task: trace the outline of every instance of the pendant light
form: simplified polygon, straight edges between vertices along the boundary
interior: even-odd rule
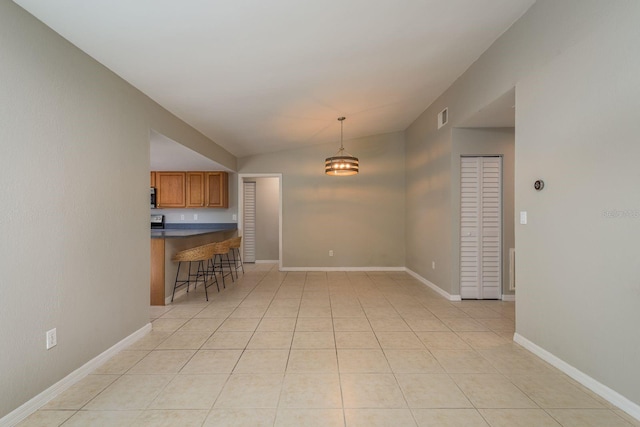
[[[346,117],[340,117],[336,120],[340,121],[341,129],[340,148],[336,154],[332,157],[326,158],[325,163],[325,174],[335,176],[346,176],[359,174],[359,159],[346,152],[343,146],[343,122]]]

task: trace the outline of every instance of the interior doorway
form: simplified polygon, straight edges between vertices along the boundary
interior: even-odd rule
[[[453,224],[454,230],[454,252],[458,255],[453,258],[453,288],[460,294],[460,298],[470,299],[483,298],[500,298],[505,301],[515,301],[515,277],[513,273],[515,248],[515,151],[516,147],[515,134],[516,91],[515,86],[452,129],[452,154],[456,160],[452,165],[453,188],[456,194],[453,198],[454,212]],[[462,157],[501,157],[500,179],[501,187],[501,217],[500,238],[501,248],[499,257],[501,285],[497,291],[486,289],[479,293],[476,287],[472,292],[471,286],[464,276],[482,274],[482,266],[462,266],[463,262],[481,262],[482,258],[467,258],[469,249],[466,245],[470,244],[468,233],[462,218]],[[485,273],[489,265],[485,265]]]
[[[462,156],[460,168],[461,172],[460,201],[461,212],[460,219],[460,293],[462,299],[500,299],[502,295],[502,185],[502,156]]]
[[[265,261],[278,263],[280,269],[282,269],[282,174],[238,174],[238,226],[239,234],[243,236],[242,243],[243,259],[247,262],[258,262]]]
[[[255,263],[256,259],[256,194],[257,182],[245,180],[243,183],[243,212],[241,217],[243,242],[243,257],[244,262]]]

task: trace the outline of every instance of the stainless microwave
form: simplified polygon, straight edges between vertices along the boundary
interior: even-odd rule
[[[150,205],[151,209],[155,209],[157,207],[156,198],[156,189],[153,187],[151,187],[150,190]]]

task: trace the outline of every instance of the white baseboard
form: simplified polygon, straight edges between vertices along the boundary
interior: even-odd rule
[[[255,260],[254,263],[257,264],[275,264],[279,263],[279,260]]]
[[[516,302],[516,295],[514,294],[507,295],[503,294],[502,297],[502,301]]]
[[[389,272],[398,271],[405,271],[405,267],[282,267],[279,271],[286,271],[297,272],[301,271],[320,272],[332,272],[336,271],[353,272],[380,271],[381,272],[387,271]]]
[[[519,334],[515,333],[513,338],[515,342],[558,369],[603,398],[614,405],[618,407],[636,419],[640,420],[640,406],[586,374]]]
[[[461,301],[460,295],[452,295],[442,289],[433,283],[421,276],[415,272],[405,267],[406,272],[427,286],[447,299],[451,301]]]
[[[364,272],[368,271],[391,272],[398,272],[402,271],[406,272],[418,280],[450,301],[461,301],[460,295],[452,295],[442,289],[413,271],[405,267],[281,267],[278,271],[287,272],[303,272],[307,271],[312,272]],[[278,263],[278,260],[256,260],[254,264],[267,263]],[[515,301],[515,295],[503,295],[503,301]],[[186,289],[182,289],[175,294],[175,299],[187,292]],[[171,303],[171,297],[169,296],[164,300],[167,305]]]
[[[7,427],[16,425],[54,398],[82,379],[104,363],[117,353],[124,349],[144,336],[153,328],[150,322],[143,327],[125,338],[86,363],[59,381],[0,419],[0,427]]]

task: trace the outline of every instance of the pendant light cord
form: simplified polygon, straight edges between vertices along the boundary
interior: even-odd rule
[[[343,142],[343,123],[346,118],[344,117],[339,117],[338,120],[340,121],[341,127],[341,146],[339,151],[342,152],[344,151]]]

